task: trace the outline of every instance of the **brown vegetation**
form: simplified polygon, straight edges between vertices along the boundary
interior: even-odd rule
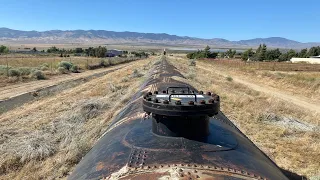
[[[242,79],[259,84],[266,85],[273,88],[279,89],[289,94],[296,95],[303,97],[308,98],[309,101],[313,102],[320,103],[320,72],[300,72],[290,71],[292,72],[280,71],[256,70],[248,68],[228,66],[228,64],[224,64],[216,63],[212,61],[206,61],[208,60],[202,61],[203,60],[196,62],[203,67],[211,68],[217,72],[224,72],[231,76],[236,76]]]
[[[320,148],[320,129],[319,118],[320,114],[313,111],[309,111],[294,105],[289,102],[283,101],[263,93],[251,89],[232,80],[232,76],[237,74],[230,73],[230,78],[227,78],[214,71],[219,68],[213,64],[211,70],[205,70],[204,66],[207,67],[211,64],[198,61],[196,67],[188,65],[187,59],[183,58],[169,58],[170,62],[174,64],[178,69],[181,72],[188,78],[187,82],[197,88],[206,91],[213,91],[220,95],[222,101],[221,105],[221,109],[234,124],[263,151],[281,167],[293,172],[310,177],[318,177],[320,174],[320,158],[319,154]],[[225,67],[222,71],[229,73],[231,70]],[[295,87],[292,82],[291,86]]]
[[[62,74],[67,74],[72,72],[77,73],[81,72],[87,69],[95,69],[119,64],[139,59],[134,57],[122,58],[117,57],[109,58],[101,58],[79,57],[64,57],[41,56],[39,55],[37,56],[27,55],[11,54],[7,56],[0,56],[0,87],[5,86],[9,84],[32,81],[33,80],[50,79],[50,77]],[[67,65],[69,64],[70,67],[63,66],[63,63]]]
[[[225,65],[230,67],[234,67],[238,68],[256,70],[260,70],[279,71],[310,71],[319,72],[320,70],[320,65],[318,64],[301,63],[281,62],[263,62],[253,61],[247,62],[239,60],[213,59],[203,60],[205,61],[210,61],[215,64],[221,65]]]
[[[151,66],[152,59],[140,60],[142,61],[133,62],[124,68],[88,82],[81,85],[76,88],[66,90],[57,95],[44,98],[38,101],[26,104],[14,110],[2,114],[0,120],[0,179],[54,179],[65,178],[68,174],[105,131],[108,127],[108,123],[112,118],[123,106],[140,85],[142,76]]]

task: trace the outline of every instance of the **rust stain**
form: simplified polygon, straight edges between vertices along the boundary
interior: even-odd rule
[[[97,167],[96,165],[96,170],[99,171],[101,171],[104,167],[104,163],[102,162],[98,162]]]
[[[115,159],[116,157],[126,154],[123,152],[116,152],[112,155],[111,160],[111,161]]]

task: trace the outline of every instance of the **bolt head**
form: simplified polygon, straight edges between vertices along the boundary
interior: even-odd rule
[[[148,96],[147,101],[151,101],[152,100],[150,96],[149,98]]]
[[[168,91],[164,90],[161,92],[166,94],[167,92]]]
[[[159,100],[155,98],[153,101],[155,103],[159,103]]]
[[[168,100],[164,100],[163,103],[164,104],[169,104],[169,101]]]
[[[181,105],[182,104],[181,101],[176,101],[175,104],[177,105]]]
[[[211,104],[215,103],[214,102],[214,99],[210,99],[208,102]]]
[[[205,100],[201,100],[200,103],[201,104],[206,104]]]
[[[194,101],[189,101],[188,104],[190,105],[194,105]]]
[[[154,94],[158,94],[158,91],[154,91]]]
[[[203,94],[203,91],[199,91],[199,94]]]
[[[211,96],[211,92],[207,92],[206,95]]]
[[[150,92],[148,92],[148,95],[152,95],[152,93]]]
[[[212,98],[216,101],[220,101],[220,97],[217,95],[216,95]]]

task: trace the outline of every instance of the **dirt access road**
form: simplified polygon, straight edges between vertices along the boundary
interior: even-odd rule
[[[125,67],[126,66],[131,63],[128,63],[120,65],[99,69],[90,71],[86,71],[81,73],[74,73],[66,74],[58,76],[54,76],[47,80],[31,81],[32,82],[22,83],[16,84],[3,87],[0,87],[0,101],[3,100],[9,99],[18,95],[26,93],[35,91],[39,89],[47,87],[58,84],[64,82],[87,77],[93,75],[103,73],[107,71],[113,70]]]
[[[307,98],[295,95],[295,96],[287,94],[287,93],[281,91],[281,90],[267,86],[260,84],[251,83],[251,82],[245,80],[238,77],[232,76],[233,81],[244,85],[256,91],[262,92],[269,95],[276,97],[285,101],[287,101],[296,105],[315,112],[320,113],[320,104],[316,103],[310,103],[311,101]],[[223,71],[219,71],[219,69],[215,68],[214,71],[217,74],[224,77],[229,77],[228,73]],[[197,67],[204,70],[209,71],[213,71],[213,68],[211,67],[200,65],[197,64]]]

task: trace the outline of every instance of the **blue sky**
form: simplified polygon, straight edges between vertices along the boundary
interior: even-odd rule
[[[0,0],[1,4],[0,9],[0,27],[5,27],[22,30],[46,30],[59,29],[64,30],[83,29],[87,30],[90,29],[101,30],[164,33],[186,36],[205,38],[224,38],[230,40],[238,40],[262,37],[283,37],[303,42],[320,42],[320,0],[307,0],[303,1],[291,0],[228,0],[221,1],[207,0],[115,0],[30,0]]]

